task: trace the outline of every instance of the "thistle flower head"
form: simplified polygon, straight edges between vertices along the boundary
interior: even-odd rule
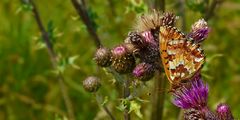
[[[151,32],[152,31],[144,31],[146,32],[142,32],[141,34],[144,38],[146,42],[146,43],[151,44],[157,45],[156,41],[155,41],[153,36]]]
[[[177,90],[173,93],[174,98],[173,103],[177,106],[183,109],[188,109],[192,108],[199,109],[199,110],[205,108],[207,106],[208,90],[208,85],[204,85],[204,84],[199,74],[195,76],[194,77],[191,81],[190,85],[192,86],[188,87],[183,86]]]
[[[154,10],[146,14],[143,14],[137,18],[136,24],[135,26],[135,30],[139,32],[148,31],[152,29],[156,29],[158,27],[162,25],[162,17],[159,11]]]
[[[175,23],[177,18],[172,12],[167,12],[163,14],[162,23],[162,25],[173,26],[174,26]]]
[[[159,11],[154,10],[146,14],[144,14],[138,17],[137,22],[136,20],[135,30],[139,32],[154,30],[160,29],[159,28],[160,26],[167,25],[173,26],[176,20],[176,16],[172,13],[168,12],[161,14],[161,12]]]
[[[201,42],[207,38],[209,31],[210,31],[206,21],[203,19],[201,19],[199,20],[192,25],[192,29],[190,33],[187,35],[195,41],[199,43],[200,42]]]
[[[112,49],[112,54],[115,55],[120,56],[124,56],[127,52],[128,54],[128,52],[127,48],[123,45],[120,45]]]
[[[99,78],[92,76],[87,77],[83,82],[83,85],[84,89],[88,92],[95,92],[99,89],[101,85],[100,80]]]
[[[137,47],[135,48],[145,48],[147,45],[146,41],[147,42],[141,34],[137,32],[130,32],[128,35],[128,39],[125,40],[125,43],[130,43],[134,45],[135,46]]]
[[[226,104],[220,104],[217,106],[217,110],[216,111],[219,119],[222,120],[233,120],[234,119],[229,106]]]
[[[102,47],[98,49],[97,50],[95,53],[94,59],[97,64],[98,65],[102,67],[107,67],[111,65],[111,53],[109,49]]]
[[[138,64],[134,69],[133,72],[133,76],[138,79],[142,81],[147,81],[151,79],[154,75],[154,72],[155,70],[153,65],[148,63],[143,62],[143,63]]]
[[[117,46],[111,50],[112,54],[112,65],[113,69],[114,69],[119,73],[130,73],[133,69],[135,66],[135,61],[134,57],[128,48],[130,47],[126,46],[128,44],[122,44]]]
[[[204,19],[200,19],[192,25],[192,31],[196,31],[196,30],[208,27],[207,23]]]

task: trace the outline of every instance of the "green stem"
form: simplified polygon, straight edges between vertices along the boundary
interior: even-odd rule
[[[128,96],[129,97],[130,94],[130,90],[129,85],[130,87],[130,82],[129,78],[125,78],[127,79],[124,79],[123,90],[123,97],[125,100]],[[129,111],[127,106],[124,111],[124,120],[130,120],[130,116]],[[126,75],[126,77],[130,77],[128,76]]]
[[[154,85],[153,94],[153,98],[152,111],[151,120],[162,120],[163,116],[164,106],[165,96],[165,92],[163,92],[165,89],[166,83],[167,81],[164,76],[164,73],[159,72],[158,74],[159,74],[155,80],[154,78]],[[160,93],[159,94],[159,89],[162,92]]]
[[[96,100],[99,106],[103,108],[103,109],[111,119],[112,120],[116,120],[112,113],[111,113],[105,104],[102,105],[102,100],[103,102],[102,97],[102,96],[97,93],[95,93]]]

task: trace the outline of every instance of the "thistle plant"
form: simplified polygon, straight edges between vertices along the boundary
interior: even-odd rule
[[[172,13],[168,12],[161,14],[160,12],[153,10],[153,12],[141,15],[137,20],[133,31],[130,31],[124,42],[110,49],[102,47],[98,48],[95,54],[94,59],[99,66],[104,67],[108,67],[109,69],[114,71],[121,76],[128,76],[124,81],[123,79],[124,96],[123,101],[125,101],[123,107],[125,115],[124,119],[130,119],[130,111],[132,111],[131,104],[125,104],[127,103],[131,103],[130,101],[139,97],[137,96],[133,96],[136,97],[130,100],[126,98],[130,97],[129,96],[133,97],[129,88],[133,88],[138,86],[138,84],[132,84],[137,81],[129,78],[134,78],[138,81],[144,83],[150,80],[156,75],[156,71],[161,71],[163,74],[167,71],[162,71],[164,65],[162,64],[160,55],[164,53],[159,52],[161,48],[159,44],[161,43],[159,34],[161,26],[166,26],[169,28],[173,27],[172,31],[178,29],[174,27],[175,23],[178,17]],[[215,112],[211,111],[208,105],[209,86],[203,82],[201,75],[201,67],[198,71],[194,72],[191,78],[187,78],[184,82],[178,84],[180,85],[169,92],[169,93],[173,98],[172,103],[184,111],[183,116],[185,120],[200,119],[205,120],[229,120],[234,119],[228,106],[224,104],[220,104]],[[191,48],[196,50],[207,37],[210,31],[207,23],[204,19],[200,19],[192,25],[190,32],[186,34],[187,43],[187,48],[191,44],[197,44],[196,47]],[[197,53],[197,51],[192,50],[191,55],[196,54],[197,58],[201,53]],[[137,112],[139,117],[143,116],[139,114],[139,106]],[[180,30],[176,34],[180,34]]]

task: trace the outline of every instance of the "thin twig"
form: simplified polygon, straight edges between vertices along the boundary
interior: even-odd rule
[[[111,119],[112,120],[116,120],[112,113],[111,113],[105,104],[102,105],[103,98],[102,97],[102,96],[97,93],[95,93],[96,100],[98,104],[102,109],[103,107],[103,109]]]
[[[207,9],[206,13],[204,17],[205,20],[207,21],[212,17],[214,16],[214,11],[218,4],[219,4],[224,0],[213,0],[209,7]]]
[[[103,105],[103,108],[106,113],[110,116],[111,120],[116,120],[112,114],[106,106],[107,105]]]
[[[93,25],[93,22],[89,16],[87,12],[86,6],[85,5],[85,1],[83,0],[78,0],[81,2],[79,2],[76,0],[71,0],[72,3],[74,7],[78,13],[84,23],[85,24],[90,35],[92,36],[95,43],[98,48],[102,46],[101,42],[98,35],[97,34],[95,29]]]
[[[158,75],[156,79],[154,79],[154,85],[153,96],[152,111],[151,120],[162,120],[163,116],[164,106],[165,97],[165,93],[164,90],[165,92],[166,81],[167,81],[164,76],[164,72],[163,74],[162,71],[159,71]],[[158,92],[161,91],[160,93]]]
[[[48,33],[47,34],[46,30],[43,25],[38,11],[36,7],[36,6],[32,0],[29,0],[29,1],[33,8],[32,7],[32,11],[34,15],[34,17],[41,32],[42,36],[47,48],[49,56],[50,56],[51,62],[54,69],[56,69],[57,68],[58,58],[53,48],[53,46],[50,40]],[[64,76],[63,78],[62,74],[58,74],[57,78],[59,83],[60,88],[63,98],[65,105],[67,109],[68,115],[70,120],[75,120],[74,112],[72,106],[69,96],[64,83]]]
[[[123,91],[123,98],[125,99],[129,97],[130,93],[130,89],[129,86],[130,88],[130,83],[129,76],[126,76],[125,80],[124,78]],[[124,120],[130,120],[130,116],[129,111],[127,106],[124,111]]]

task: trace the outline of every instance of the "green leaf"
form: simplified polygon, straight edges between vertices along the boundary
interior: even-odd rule
[[[148,9],[147,5],[145,4],[143,0],[138,1],[134,0],[131,0],[129,1],[130,3],[126,8],[125,14],[131,12],[137,12],[135,13],[140,14],[147,11]]]
[[[105,95],[104,100],[101,105],[104,106],[109,100],[108,96],[106,96]]]
[[[30,3],[23,3],[16,11],[15,13],[18,14],[23,11],[32,11],[33,7]]]
[[[43,41],[41,36],[34,36],[33,39],[33,49],[35,50],[39,50],[47,47],[46,46],[46,45]]]
[[[67,61],[68,64],[72,66],[72,67],[76,69],[80,69],[80,67],[79,66],[75,64],[75,62],[79,56],[78,55],[74,55],[76,56],[69,57]]]
[[[56,43],[55,42],[54,31],[54,27],[53,22],[54,21],[50,20],[47,25],[47,32],[52,44]]]
[[[141,106],[138,102],[134,101],[130,101],[130,108],[129,113],[132,112],[134,112],[138,117],[142,119],[143,117],[143,116],[140,110],[141,108]]]
[[[126,99],[121,99],[121,104],[119,106],[115,107],[121,111],[123,111],[129,107],[129,105],[130,105],[128,100]]]
[[[96,20],[98,17],[97,13],[95,12],[90,8],[87,10],[87,13],[92,23],[93,27],[95,31],[97,30],[98,26],[95,21],[96,21]]]

